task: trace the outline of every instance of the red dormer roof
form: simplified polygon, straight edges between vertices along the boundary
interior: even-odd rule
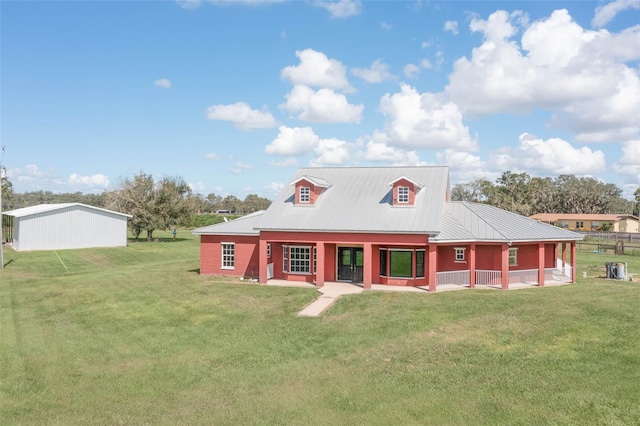
[[[295,193],[294,204],[302,206],[311,206],[315,205],[317,200],[324,190],[330,187],[330,183],[323,179],[304,175],[294,180],[289,184],[295,186]]]
[[[392,188],[392,206],[411,206],[415,205],[415,198],[417,194],[424,186],[424,185],[405,176],[401,176],[388,183]]]

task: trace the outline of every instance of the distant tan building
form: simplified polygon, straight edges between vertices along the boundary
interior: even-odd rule
[[[640,232],[640,218],[636,216],[628,214],[572,214],[550,213],[541,213],[530,216],[530,218],[572,230],[595,230],[599,229],[603,223],[612,223],[611,231],[616,232],[622,232],[635,233]]]

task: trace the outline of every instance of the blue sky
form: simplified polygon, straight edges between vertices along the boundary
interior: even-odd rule
[[[2,161],[17,192],[41,190],[57,192],[100,192],[117,187],[122,179],[137,173],[183,177],[197,193],[244,197],[251,192],[272,199],[300,166],[449,165],[453,185],[482,177],[493,180],[506,170],[553,177],[565,173],[595,177],[620,186],[628,198],[640,184],[640,0],[543,2],[311,1],[167,1],[1,1],[0,143],[6,147]]]

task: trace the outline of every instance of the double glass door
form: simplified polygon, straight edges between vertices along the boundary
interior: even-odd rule
[[[338,247],[338,270],[337,277],[338,281],[361,282],[363,281],[363,264],[364,257],[363,252],[363,248],[359,247]]]

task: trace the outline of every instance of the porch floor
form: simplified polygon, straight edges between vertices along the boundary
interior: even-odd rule
[[[360,293],[364,291],[362,284],[358,283],[334,282],[325,282],[324,286],[318,287],[314,283],[302,282],[294,282],[283,280],[269,279],[266,285],[280,287],[314,288],[322,295],[297,314],[300,316],[306,316],[313,317],[318,316],[332,305],[343,295]],[[377,284],[372,284],[371,290],[377,291],[398,292],[429,293],[428,286],[413,287],[411,286],[393,286]],[[470,289],[469,285],[447,284],[437,286],[437,292],[449,291],[466,290]],[[511,283],[508,290],[514,290],[538,287],[538,283]],[[567,282],[553,280],[545,282],[545,286],[555,286],[572,284]],[[475,289],[500,290],[501,286],[476,286]]]

